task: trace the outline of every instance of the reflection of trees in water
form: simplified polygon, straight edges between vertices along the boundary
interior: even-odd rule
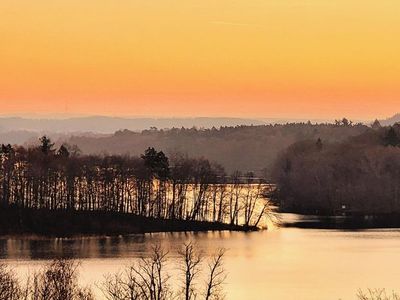
[[[141,257],[148,254],[151,249],[151,245],[156,242],[160,242],[163,238],[161,236],[156,238],[149,236],[140,234],[136,235],[113,237],[87,237],[65,238],[50,238],[46,239],[38,238],[8,238],[0,239],[0,255],[1,259],[18,259],[22,257],[34,260],[62,258],[101,258],[120,257],[124,255],[132,255],[137,257]]]
[[[5,239],[0,239],[0,258],[3,259],[7,259],[8,257],[8,253],[7,240]]]
[[[36,238],[32,237],[6,238],[0,239],[0,258],[16,260],[22,259],[45,260],[63,257],[64,258],[89,259],[106,258],[117,258],[126,257],[139,258],[147,256],[152,249],[152,245],[156,244],[160,244],[166,249],[170,249],[172,253],[177,251],[187,240],[199,241],[199,245],[205,253],[211,254],[214,250],[213,244],[218,243],[222,240],[228,240],[232,235],[241,233],[226,231],[210,231],[208,232],[168,232],[162,233],[140,234],[112,237],[86,237],[64,238]]]

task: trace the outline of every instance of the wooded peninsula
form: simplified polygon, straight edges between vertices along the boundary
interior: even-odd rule
[[[79,155],[75,148],[62,145],[57,150],[50,139],[43,135],[38,146],[26,148],[21,146],[2,145],[1,154],[0,197],[1,201],[0,218],[0,229],[2,234],[13,233],[65,234],[83,233],[102,234],[112,233],[117,234],[162,231],[235,230],[254,230],[259,226],[263,216],[269,213],[269,203],[263,196],[264,183],[256,179],[249,173],[245,180],[239,172],[227,177],[222,167],[205,159],[193,159],[183,156],[175,156],[171,160],[161,151],[149,148],[139,157],[116,155]]]

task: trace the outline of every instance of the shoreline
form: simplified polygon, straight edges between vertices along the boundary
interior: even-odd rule
[[[57,237],[96,236],[100,235],[111,236],[164,232],[191,232],[218,231],[240,231],[245,232],[260,230],[252,226],[248,227],[215,222],[180,220],[161,219],[141,216],[125,213],[102,211],[84,211],[62,210],[55,210],[19,208],[0,208],[0,237],[13,236]]]
[[[283,215],[296,215],[297,219],[288,220],[284,220],[281,224],[282,227],[290,228],[313,229],[351,230],[357,230],[380,229],[400,228],[400,214],[386,214],[364,215],[365,214],[343,216],[339,215],[317,215],[313,214],[307,215],[308,214],[286,213],[280,213]]]

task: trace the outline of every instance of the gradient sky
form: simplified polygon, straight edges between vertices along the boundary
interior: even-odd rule
[[[345,116],[360,119],[389,116],[400,111],[400,0],[181,0],[0,0],[0,114],[90,114],[136,116],[227,116],[250,117],[330,118]]]

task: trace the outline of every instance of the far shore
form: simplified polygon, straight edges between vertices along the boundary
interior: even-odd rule
[[[290,227],[308,229],[319,229],[354,230],[374,229],[385,228],[400,228],[400,214],[371,214],[367,214],[339,215],[326,215],[302,214],[292,213],[297,215],[298,218],[290,220],[282,221],[281,226],[284,227]]]

